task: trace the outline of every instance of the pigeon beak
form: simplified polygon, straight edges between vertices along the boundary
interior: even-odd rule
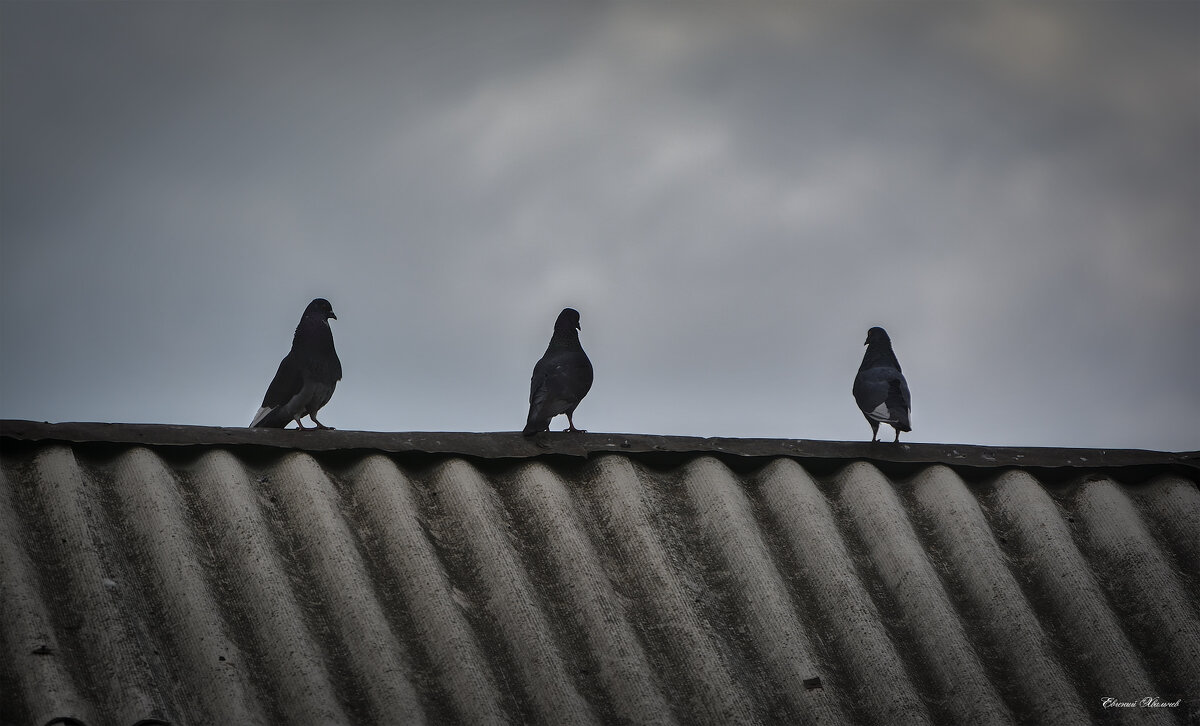
[[[331,310],[328,315],[328,318],[333,319],[337,319],[337,317],[335,313]]]
[[[581,326],[580,323],[577,323],[575,327],[576,327],[577,330],[581,330]]]

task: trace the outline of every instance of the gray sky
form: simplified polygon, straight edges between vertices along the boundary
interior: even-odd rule
[[[1200,234],[1200,3],[874,3],[680,7],[568,3],[441,8],[331,3],[1,3],[0,14],[0,418],[245,426],[255,411],[309,299],[327,296],[340,317],[332,326],[346,375],[320,419],[338,429],[512,431],[524,425],[530,372],[563,305],[578,307],[597,380],[575,421],[591,431],[862,440],[870,433],[849,392],[869,325],[887,327],[913,393],[913,442],[1200,449]]]

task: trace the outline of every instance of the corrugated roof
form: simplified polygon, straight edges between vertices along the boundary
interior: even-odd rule
[[[0,425],[0,724],[170,724],[801,723],[836,724],[1185,723],[1200,712],[1200,454],[596,435],[542,435],[538,445],[513,434],[380,434],[7,421]],[[1179,707],[1103,707],[1106,696],[1126,703],[1152,697]]]

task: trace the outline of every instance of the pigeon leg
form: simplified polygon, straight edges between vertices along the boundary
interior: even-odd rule
[[[297,424],[298,428],[302,430],[306,430],[306,427],[304,427],[300,419],[301,418],[298,418],[294,419]]]
[[[569,428],[563,431],[565,432],[578,433],[586,433],[586,430],[579,429],[574,426],[571,413],[567,413],[568,420],[569,424]]]
[[[872,439],[872,443],[878,442],[878,430],[879,424],[872,419],[868,418],[868,422],[872,429],[873,438]]]
[[[900,431],[897,427],[895,430],[895,438],[893,443],[898,443],[900,432]]]
[[[333,428],[322,424],[311,414],[309,417],[311,421],[315,424],[317,428],[324,430],[333,430]]]

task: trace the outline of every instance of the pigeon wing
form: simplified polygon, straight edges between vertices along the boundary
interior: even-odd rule
[[[902,374],[897,371],[896,376],[889,381],[888,395],[886,401],[887,407],[893,419],[889,423],[899,430],[904,431],[911,431],[909,415],[910,411],[910,395],[906,380]]]
[[[546,429],[552,417],[574,409],[590,389],[593,379],[592,367],[586,355],[581,351],[556,353],[542,357],[536,365],[531,379],[530,408],[525,432],[530,433]]]
[[[283,420],[279,422],[280,416],[271,416],[273,412],[281,411],[303,388],[304,378],[302,369],[296,362],[294,354],[290,352],[282,361],[264,397],[262,406],[251,423],[251,427],[284,427],[292,419],[284,412]]]
[[[894,368],[876,367],[860,371],[855,380],[853,388],[853,394],[860,409],[867,418],[889,424],[902,422],[908,424],[909,395],[907,385],[901,373]]]

